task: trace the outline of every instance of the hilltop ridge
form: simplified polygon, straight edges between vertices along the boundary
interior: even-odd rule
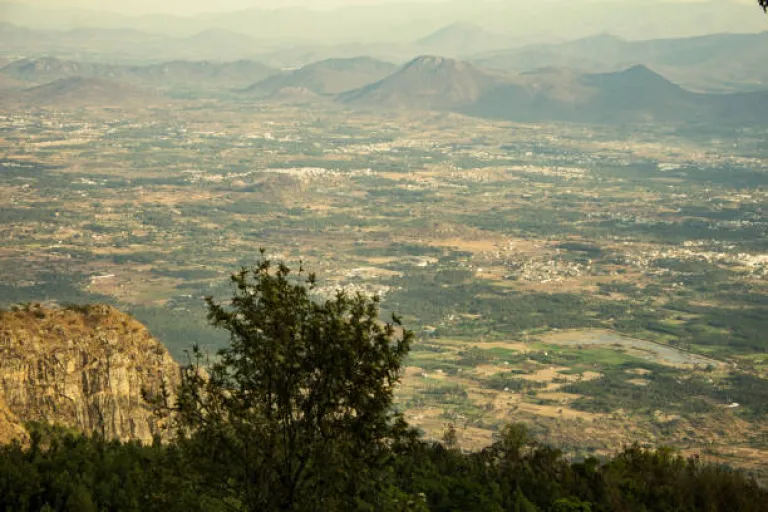
[[[398,67],[393,64],[368,57],[327,59],[308,65],[296,70],[273,75],[246,88],[242,93],[263,96],[272,95],[285,88],[299,88],[308,90],[316,94],[336,94],[361,87],[384,78],[393,72]]]
[[[53,57],[42,57],[34,59],[24,59],[12,62],[0,69],[0,76],[31,85],[41,85],[58,80],[75,78],[98,79],[119,81],[132,86],[155,89],[181,86],[186,88],[193,87],[197,88],[230,86],[235,87],[242,87],[275,74],[277,70],[253,60],[240,60],[222,63],[202,60],[193,61],[175,60],[156,64],[142,65],[121,65],[75,61]]]
[[[111,80],[99,78],[86,78],[78,76],[64,78],[12,94],[3,99],[8,103],[19,103],[42,106],[83,107],[124,107],[145,106],[147,102],[158,101],[161,97],[152,92]]]

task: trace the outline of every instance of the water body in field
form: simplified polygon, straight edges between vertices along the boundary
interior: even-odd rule
[[[608,348],[612,347],[631,352],[644,359],[658,363],[676,366],[687,365],[704,365],[723,366],[723,362],[700,355],[650,341],[627,337],[611,331],[593,330],[573,331],[550,333],[541,337],[541,341],[548,344],[568,346],[600,346]]]

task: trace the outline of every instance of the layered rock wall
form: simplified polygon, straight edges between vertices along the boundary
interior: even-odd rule
[[[158,418],[144,398],[144,393],[159,395],[163,386],[172,391],[178,383],[179,373],[178,366],[163,346],[151,336],[145,327],[131,317],[111,307],[99,305],[66,309],[32,306],[0,313],[0,442],[24,436],[23,424],[30,421],[53,423],[69,426],[86,433],[103,432],[106,437],[150,442],[155,434],[163,434],[163,420]]]

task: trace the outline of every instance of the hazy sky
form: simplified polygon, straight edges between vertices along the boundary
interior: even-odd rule
[[[274,9],[292,6],[303,6],[315,8],[331,8],[346,5],[358,5],[390,3],[394,2],[405,3],[405,0],[11,0],[17,3],[53,9],[78,8],[111,11],[129,14],[163,13],[184,14],[195,14],[204,12],[229,11],[251,8],[263,8]],[[446,0],[418,0],[418,2],[438,2]]]
[[[450,0],[6,0],[10,2],[52,9],[80,8],[85,9],[117,12],[129,14],[166,13],[188,15],[209,12],[231,11],[252,8],[278,9],[293,6],[301,6],[324,9],[347,5],[363,5],[391,3],[423,2],[442,2]],[[635,3],[635,0],[483,0],[532,6],[536,4],[561,2],[570,4],[603,2],[620,3]],[[645,0],[654,3],[708,1],[706,0]],[[742,4],[756,4],[756,0],[714,0]]]

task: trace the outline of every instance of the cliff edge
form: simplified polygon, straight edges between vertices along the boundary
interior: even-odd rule
[[[152,337],[144,326],[131,317],[109,306],[100,305],[65,308],[51,308],[33,305],[0,313],[0,442],[26,438],[25,423],[29,421],[60,424],[88,433],[103,432],[106,437],[150,442],[155,434],[162,434],[162,422],[155,416],[143,397],[144,392],[153,395],[160,394],[164,382],[169,390],[177,388],[180,369],[163,345]]]

